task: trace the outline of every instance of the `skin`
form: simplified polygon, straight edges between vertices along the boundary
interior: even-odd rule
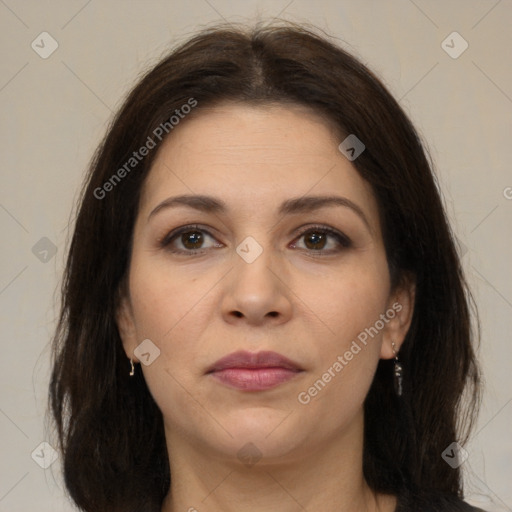
[[[362,179],[351,162],[337,149],[342,139],[327,121],[305,107],[290,105],[255,106],[231,103],[200,110],[181,123],[163,143],[143,187],[134,236],[127,291],[116,318],[126,354],[140,363],[133,350],[148,337],[161,352],[151,364],[139,366],[152,394],[163,414],[172,482],[161,512],[299,511],[394,511],[397,498],[371,492],[364,479],[362,469],[363,431],[363,404],[380,358],[393,358],[392,341],[398,351],[411,322],[414,290],[412,283],[392,291],[376,201],[370,185]],[[241,349],[250,351],[273,350],[299,363],[304,371],[273,389],[253,393],[231,388],[204,373],[219,358]],[[308,404],[298,403],[298,394],[309,389],[351,346],[352,341],[397,302],[403,307]],[[279,215],[276,210],[283,200],[305,196],[334,194],[348,199],[360,207],[369,226],[349,207],[328,206],[316,211]],[[227,213],[204,212],[185,206],[162,208],[148,219],[153,209],[168,197],[183,194],[205,194],[225,201]],[[321,243],[300,231],[316,224],[336,229],[351,239],[352,246],[343,247],[331,236]],[[178,236],[164,249],[158,242],[172,231],[189,224],[198,224],[206,231],[202,245],[193,238]],[[247,236],[252,236],[264,251],[249,264],[235,250]],[[236,455],[248,442],[261,459],[249,464]],[[172,253],[169,249],[202,251],[194,255]]]

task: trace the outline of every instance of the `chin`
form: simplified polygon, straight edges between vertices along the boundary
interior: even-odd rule
[[[236,466],[241,465],[247,467],[280,464],[290,462],[296,459],[301,450],[299,442],[295,442],[288,438],[285,444],[284,438],[276,436],[276,438],[271,440],[263,435],[260,439],[252,436],[240,436],[236,437],[229,442],[227,446],[216,446],[219,459],[234,462]]]
[[[241,411],[239,417],[227,421],[229,434],[224,435],[219,443],[215,442],[216,449],[220,451],[220,455],[223,459],[226,455],[230,459],[235,458],[241,462],[249,461],[248,466],[261,458],[261,462],[281,462],[298,449],[300,450],[301,442],[298,435],[297,426],[282,420],[288,415],[281,412],[273,414],[266,411],[253,411],[249,414],[246,409]]]
[[[219,418],[229,432],[235,437],[250,437],[262,440],[271,438],[270,433],[277,435],[282,434],[289,435],[290,423],[285,419],[291,412],[262,406],[255,406],[253,407],[246,407],[231,411],[223,421]]]

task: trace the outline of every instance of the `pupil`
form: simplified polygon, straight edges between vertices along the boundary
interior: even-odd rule
[[[308,237],[306,237],[306,245],[308,240],[313,240],[313,244],[314,248],[323,248],[321,247],[317,247],[319,243],[322,247],[323,246],[322,244],[325,240],[325,234],[320,234],[316,233],[318,234],[313,234]]]
[[[192,249],[197,248],[197,244],[199,246],[202,241],[202,235],[201,233],[196,231],[197,232],[192,232],[184,233],[182,239],[183,242],[185,246]],[[189,247],[189,245],[192,245],[192,247]],[[188,242],[192,241],[191,244]]]

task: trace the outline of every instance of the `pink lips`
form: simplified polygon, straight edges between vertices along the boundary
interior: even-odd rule
[[[213,377],[230,386],[248,391],[258,391],[268,389],[276,386],[291,379],[303,370],[296,363],[285,357],[275,352],[265,351],[256,353],[252,353],[245,351],[237,351],[219,360],[208,369],[207,374],[211,374]]]

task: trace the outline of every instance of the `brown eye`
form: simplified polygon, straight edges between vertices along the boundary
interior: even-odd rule
[[[172,232],[159,242],[160,246],[173,253],[191,256],[197,254],[204,254],[208,249],[217,247],[218,248],[223,247],[223,244],[216,242],[213,236],[206,230],[198,226],[185,226]],[[330,228],[322,226],[317,227],[313,226],[303,231],[297,240],[304,239],[304,250],[315,255],[327,255],[341,251],[344,248],[349,248],[352,244],[349,238],[343,234]],[[209,238],[215,241],[209,247],[204,245]],[[297,247],[297,243],[293,243],[291,247]]]
[[[327,237],[326,233],[312,232],[305,236],[305,245],[310,249],[316,250],[323,249],[326,243]]]
[[[311,253],[318,253],[318,255],[326,255],[340,251],[344,248],[349,248],[352,244],[351,240],[343,234],[330,228],[321,226],[316,227],[314,226],[303,231],[299,238],[299,241],[302,237],[304,241],[305,250]],[[326,248],[332,238],[333,241],[330,248]]]
[[[174,253],[189,255],[193,255],[197,253],[202,253],[212,247],[222,247],[222,244],[216,243],[211,244],[210,247],[204,245],[208,238],[215,240],[211,234],[207,231],[198,226],[193,225],[191,226],[185,226],[174,231],[169,234],[160,242],[160,246]]]
[[[181,234],[181,241],[184,246],[188,249],[199,249],[204,240],[203,234],[199,231],[188,231]]]

